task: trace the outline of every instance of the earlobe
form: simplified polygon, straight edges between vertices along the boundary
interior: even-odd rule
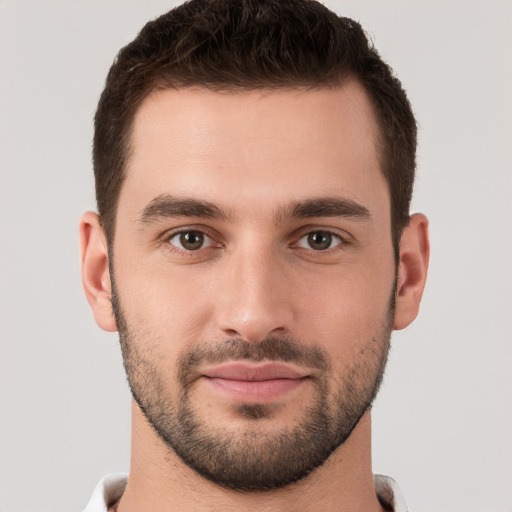
[[[86,296],[98,326],[104,330],[112,332],[116,331],[117,327],[111,304],[111,282],[110,277],[108,247],[105,235],[96,213],[87,211],[81,218],[79,227],[82,274],[82,282]]]
[[[404,230],[401,238],[394,319],[394,329],[399,330],[408,326],[417,316],[425,284],[427,274],[430,250],[428,234],[428,220],[423,214],[415,214],[411,216],[409,224]]]

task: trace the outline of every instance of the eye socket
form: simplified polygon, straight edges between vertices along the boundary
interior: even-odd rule
[[[334,248],[342,243],[342,239],[338,236],[328,231],[312,231],[299,239],[297,243],[298,246],[307,249],[318,251],[323,251]]]
[[[183,231],[175,234],[169,238],[169,243],[174,246],[182,250],[189,251],[195,251],[213,246],[214,241],[203,232],[194,230],[189,230],[187,231]]]

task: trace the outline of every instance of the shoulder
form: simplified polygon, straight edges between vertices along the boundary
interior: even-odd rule
[[[117,502],[122,495],[125,489],[128,477],[127,474],[120,473],[106,475],[97,485],[88,503],[83,512],[107,512],[109,506]]]
[[[391,478],[384,475],[374,475],[374,482],[377,495],[382,506],[387,510],[395,512],[409,512],[405,499],[397,483]]]

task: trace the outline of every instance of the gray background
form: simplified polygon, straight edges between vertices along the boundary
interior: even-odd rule
[[[408,330],[396,334],[385,384],[374,410],[374,469],[397,478],[413,511],[510,511],[512,507],[512,150],[512,3],[508,1],[378,1],[325,2],[337,11],[361,21],[406,86],[420,123],[419,176],[413,209],[427,213],[431,221],[432,256],[429,280],[420,317]],[[109,66],[117,50],[134,36],[145,21],[167,10],[174,2],[152,1],[52,1],[0,0],[0,487],[1,512],[80,511],[98,479],[107,472],[129,469],[129,397],[115,335],[109,335],[96,328],[81,290],[77,236],[79,214],[94,207],[90,152],[93,113]]]

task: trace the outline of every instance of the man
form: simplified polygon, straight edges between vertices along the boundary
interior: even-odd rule
[[[94,159],[98,213],[85,213],[80,224],[84,289],[99,327],[119,333],[124,362],[134,401],[131,476],[111,476],[101,481],[86,510],[149,511],[270,510],[274,511],[407,510],[401,493],[392,479],[372,475],[370,411],[384,372],[392,329],[406,328],[417,315],[426,276],[429,251],[426,217],[408,214],[415,168],[416,124],[401,84],[367,41],[360,25],[308,0],[193,0],[147,24],[135,40],[120,52],[109,73],[95,118]]]

